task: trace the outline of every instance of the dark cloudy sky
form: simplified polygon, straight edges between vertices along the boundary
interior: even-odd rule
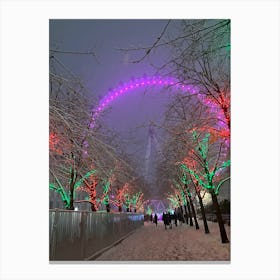
[[[93,92],[93,94],[102,95],[107,91],[109,87],[113,87],[121,81],[124,81],[132,76],[140,76],[144,74],[154,74],[154,69],[148,64],[151,62],[160,65],[166,58],[162,52],[152,60],[147,60],[143,63],[139,64],[131,64],[129,61],[141,56],[144,52],[134,53],[128,53],[117,50],[119,48],[126,48],[152,45],[166,24],[168,20],[50,20],[50,47],[65,50],[72,50],[83,51],[93,50],[96,54],[99,63],[93,58],[85,56],[71,56],[62,54],[59,56],[75,73],[79,74],[85,83]],[[174,26],[175,22],[169,27],[171,32],[175,32]]]

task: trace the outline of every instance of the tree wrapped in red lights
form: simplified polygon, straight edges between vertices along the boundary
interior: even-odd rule
[[[199,91],[198,98],[203,106],[206,106],[208,112],[217,119],[216,128],[221,133],[230,134],[230,20],[200,20],[184,21],[182,25],[182,36],[188,36],[188,40],[181,39],[177,40],[172,46],[178,52],[182,54],[173,58],[173,66],[176,70],[178,76],[181,81],[187,81],[198,87]]]
[[[129,190],[129,186],[128,183],[126,183],[120,188],[121,187],[117,187],[116,194],[115,204],[117,207],[119,212],[122,212],[122,206],[125,202],[125,197]]]
[[[77,202],[89,202],[91,205],[91,210],[95,212],[96,211],[98,210],[97,199],[97,193],[96,189],[98,182],[97,176],[94,174],[93,174],[89,176],[89,178],[84,179],[84,183],[83,185],[76,188],[77,191],[83,191],[87,193],[89,198],[90,199],[86,200],[76,201]]]
[[[119,186],[115,188],[115,196],[114,194],[115,199],[113,200],[113,204],[117,207],[119,212],[123,212],[123,204],[125,207],[127,212],[132,212],[132,207],[134,210],[134,212],[140,211],[144,211],[144,201],[143,197],[144,195],[141,191],[135,192],[133,190],[131,185],[127,182],[121,187],[119,187]]]
[[[151,46],[128,49],[124,51],[130,51],[137,54],[144,51],[144,55],[132,62],[139,63],[163,48],[167,49],[170,53],[170,59],[165,60],[163,64],[156,67],[156,70],[164,75],[171,73],[177,77],[180,84],[193,85],[198,89],[198,93],[190,94],[191,103],[197,102],[208,110],[216,120],[214,128],[217,129],[219,134],[224,134],[229,135],[230,131],[230,49],[231,45],[230,40],[230,27],[231,23],[229,19],[203,19],[201,20],[196,19],[192,20],[183,20],[179,22],[168,21],[156,40]],[[173,24],[175,24],[179,33],[168,34],[169,27]]]

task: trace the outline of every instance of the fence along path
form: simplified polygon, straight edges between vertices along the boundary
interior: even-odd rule
[[[142,213],[110,213],[81,211],[73,211],[56,209],[49,211],[49,257],[50,261],[79,260],[86,260],[99,251],[117,241],[144,224],[144,217]]]

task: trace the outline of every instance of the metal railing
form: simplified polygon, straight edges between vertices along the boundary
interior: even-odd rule
[[[130,232],[143,225],[144,223],[144,216],[140,213],[112,213],[100,212],[78,211],[73,211],[57,209],[49,210],[49,257],[51,261],[56,260],[85,260],[97,252],[119,240]]]

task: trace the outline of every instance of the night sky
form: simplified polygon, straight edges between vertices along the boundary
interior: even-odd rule
[[[159,49],[140,63],[130,63],[140,58],[146,53],[142,50],[136,51],[124,51],[119,49],[128,49],[136,47],[152,46],[167,23],[167,20],[50,20],[50,48],[65,51],[93,51],[97,56],[81,55],[75,55],[56,53],[54,55],[78,76],[94,98],[100,99],[107,94],[109,89],[118,86],[120,82],[127,82],[133,77],[138,78],[145,74],[149,76],[156,74],[156,66],[160,66],[169,59],[170,55],[167,48]],[[132,92],[127,97],[122,97],[114,101],[110,110],[105,113],[103,117],[104,123],[108,128],[116,131],[122,137],[122,148],[139,163],[138,167],[140,174],[144,175],[145,165],[144,158],[147,150],[148,140],[149,123],[153,122],[159,125],[163,123],[165,110],[170,96],[167,90],[154,88],[143,90],[139,89]],[[150,176],[154,173],[158,156],[155,145],[152,144],[151,159],[149,163]],[[175,36],[180,22],[175,20],[170,23],[164,36]],[[155,127],[154,132],[160,144],[164,141],[164,131]],[[154,178],[150,177],[151,183]]]

